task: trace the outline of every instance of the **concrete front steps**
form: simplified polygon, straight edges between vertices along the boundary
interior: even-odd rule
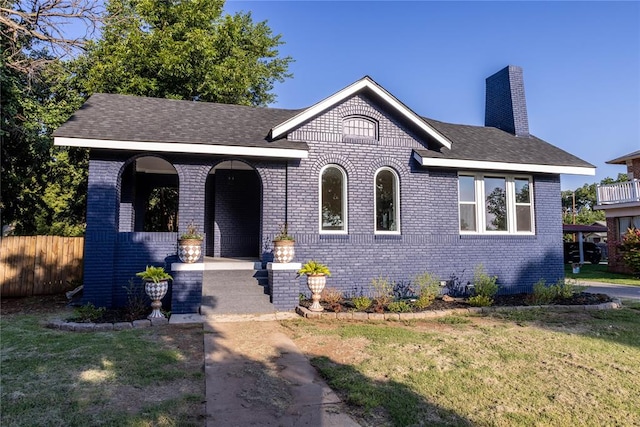
[[[221,315],[241,315],[272,314],[277,311],[270,301],[267,270],[262,268],[261,262],[248,260],[217,260],[213,262],[206,262],[204,271],[202,297],[201,314],[209,318]]]

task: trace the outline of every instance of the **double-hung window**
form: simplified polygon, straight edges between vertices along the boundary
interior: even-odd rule
[[[343,169],[336,165],[328,165],[323,168],[320,173],[320,210],[319,217],[321,233],[347,233],[347,179],[346,174]]]
[[[461,233],[512,234],[534,234],[534,220],[533,185],[531,177],[524,176],[460,173],[458,180],[459,208],[459,225]]]

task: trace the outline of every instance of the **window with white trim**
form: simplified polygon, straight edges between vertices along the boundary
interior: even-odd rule
[[[377,123],[370,119],[360,116],[351,116],[353,117],[348,117],[343,120],[342,128],[344,137],[371,139],[377,139]]]
[[[336,165],[327,165],[320,171],[320,193],[319,197],[320,201],[319,224],[320,233],[347,233],[347,179],[346,174],[343,169]]]
[[[387,167],[383,167],[376,172],[374,180],[375,190],[375,204],[374,208],[375,212],[375,233],[380,234],[400,234],[400,215],[399,178],[395,171]]]
[[[527,176],[460,173],[458,181],[459,207],[459,227],[461,233],[512,234],[534,234],[534,211],[532,178]]]

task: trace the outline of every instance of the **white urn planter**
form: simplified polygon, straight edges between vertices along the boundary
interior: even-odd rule
[[[202,253],[202,240],[198,239],[179,239],[178,242],[178,256],[180,260],[184,263],[194,263],[198,261],[201,257]]]
[[[149,281],[145,281],[145,291],[146,293],[152,301],[151,303],[152,311],[148,317],[149,319],[156,318],[163,318],[165,317],[161,310],[162,304],[161,299],[166,295],[168,288],[168,280],[163,280],[158,282]]]
[[[312,304],[309,308],[310,311],[318,312],[323,311],[323,307],[320,304],[321,294],[325,287],[326,283],[326,276],[323,274],[314,274],[310,275],[307,275],[307,285],[312,293]]]
[[[290,263],[293,259],[295,255],[295,247],[294,249],[295,241],[293,240],[273,240],[274,248],[274,262],[279,263]]]

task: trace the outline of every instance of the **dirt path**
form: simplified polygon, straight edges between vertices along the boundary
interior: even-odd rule
[[[253,425],[270,426],[359,426],[345,414],[339,398],[324,382],[293,342],[286,336],[278,322],[206,323],[204,339],[208,426],[248,426]]]

